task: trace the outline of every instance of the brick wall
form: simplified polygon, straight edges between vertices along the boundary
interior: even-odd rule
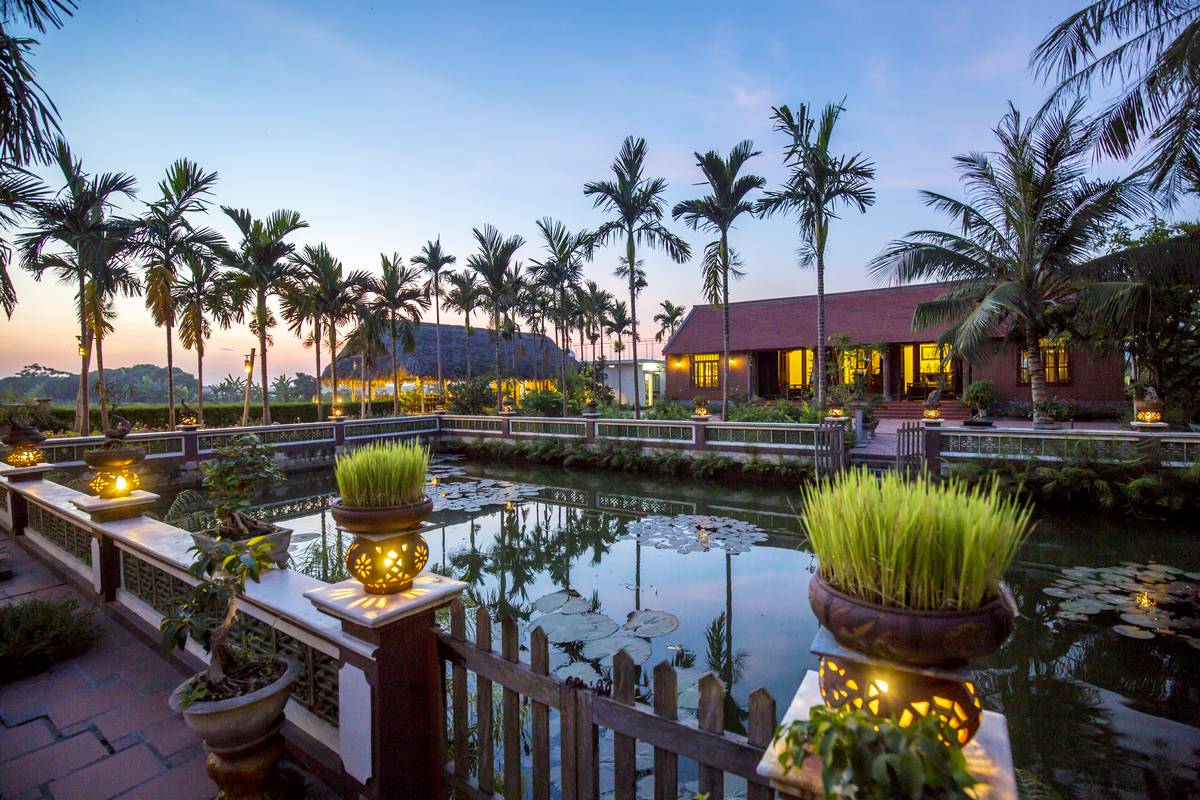
[[[1101,356],[1086,348],[1072,348],[1069,355],[1071,383],[1047,386],[1050,397],[1066,400],[1100,402],[1105,401],[1120,401],[1124,399],[1124,365],[1120,356]],[[1001,401],[1029,401],[1030,391],[1028,384],[1018,383],[1020,352],[1016,344],[1006,344],[998,353],[970,367],[970,378],[992,380]]]
[[[691,360],[688,355],[673,355],[666,358],[666,385],[664,395],[667,400],[689,403],[698,396],[711,401],[720,401],[722,396],[721,386],[705,389],[698,389],[692,386]],[[744,399],[749,396],[750,381],[749,354],[735,352],[730,354],[730,363],[729,374],[731,395],[739,396]]]

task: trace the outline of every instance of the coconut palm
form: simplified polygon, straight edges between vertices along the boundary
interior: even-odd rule
[[[314,350],[316,370],[315,418],[319,421],[323,418],[320,381],[321,369],[321,354],[323,315],[318,305],[318,298],[302,276],[287,283],[279,297],[281,312],[288,330],[300,338],[303,346]],[[309,330],[308,336],[304,334],[306,326]]]
[[[217,180],[217,172],[205,172],[196,163],[181,158],[168,167],[165,178],[159,183],[160,198],[147,205],[146,211],[138,221],[136,235],[144,261],[146,293],[146,304],[156,325],[166,329],[166,350],[168,425],[173,431],[175,424],[175,398],[173,346],[176,312],[173,300],[175,281],[185,259],[189,257],[203,258],[205,254],[225,246],[223,238],[210,228],[192,226],[188,216],[206,211],[208,204],[206,200]]]
[[[54,147],[54,159],[63,177],[64,186],[53,198],[35,202],[30,209],[28,229],[16,239],[24,267],[40,278],[47,247],[56,242],[66,248],[72,257],[63,257],[57,271],[61,280],[63,270],[73,264],[75,270],[73,281],[77,288],[76,302],[80,328],[79,340],[81,359],[80,384],[76,405],[75,429],[83,436],[90,432],[88,375],[90,368],[92,333],[88,323],[86,284],[91,270],[99,268],[97,262],[106,243],[122,236],[116,229],[124,225],[110,215],[118,196],[133,197],[136,187],[134,177],[121,173],[105,173],[93,175],[84,172],[81,161],[75,158],[66,142],[59,138]]]
[[[287,285],[298,286],[300,291],[310,293],[313,299],[313,329],[318,361],[317,369],[318,391],[321,372],[319,358],[320,338],[323,331],[328,337],[332,391],[331,407],[336,409],[338,398],[337,355],[337,327],[354,317],[355,310],[371,277],[365,271],[357,270],[346,273],[340,260],[333,256],[324,242],[314,246],[308,245],[289,259],[294,270],[285,284],[284,300],[288,300]],[[289,306],[285,303],[285,314]]]
[[[1082,100],[1065,112],[1053,107],[1027,120],[1012,106],[995,131],[1000,148],[996,153],[972,153],[956,157],[957,167],[967,192],[965,201],[934,192],[922,192],[926,204],[956,220],[955,231],[918,230],[891,244],[871,262],[873,274],[901,283],[933,279],[954,284],[937,299],[916,306],[913,329],[948,325],[940,340],[969,360],[985,352],[995,335],[1007,335],[1026,347],[1035,419],[1043,419],[1038,407],[1047,397],[1041,350],[1044,341],[1061,335],[1070,321],[1064,311],[1073,305],[1081,314],[1107,307],[1122,294],[1123,283],[1088,283],[1078,266],[1087,259],[1106,227],[1117,219],[1149,209],[1149,198],[1139,184],[1130,179],[1100,180],[1087,178],[1088,155],[1094,144],[1094,130],[1082,119]]]
[[[481,279],[481,304],[491,313],[496,365],[497,409],[498,413],[503,405],[503,391],[500,340],[502,324],[515,299],[514,289],[519,285],[519,273],[513,274],[511,263],[516,251],[525,244],[525,240],[517,234],[506,238],[493,225],[486,225],[482,230],[473,228],[473,235],[480,251],[469,257],[467,264]]]
[[[442,270],[456,263],[456,257],[445,252],[440,244],[440,237],[434,241],[427,241],[420,253],[411,259],[411,263],[420,267],[428,276],[425,293],[433,295],[435,312],[435,337],[439,398],[444,397],[445,387],[442,366],[442,356],[440,334],[440,314],[442,283]]]
[[[623,337],[632,333],[633,328],[632,319],[629,314],[628,309],[624,301],[615,301],[609,311],[606,322],[608,333],[615,337],[613,348],[619,360],[621,352],[624,348]],[[618,366],[618,405],[621,401],[620,399],[622,392],[622,372]]]
[[[483,290],[475,271],[465,271],[451,273],[446,277],[451,287],[446,296],[446,304],[448,308],[464,315],[465,351],[465,362],[466,378],[471,379],[470,342],[473,332],[471,325],[471,314],[481,306],[483,301]]]
[[[177,312],[178,334],[184,349],[195,349],[197,360],[197,422],[202,425],[204,420],[204,396],[203,367],[206,343],[211,334],[211,320],[225,328],[230,327],[235,309],[216,258],[212,253],[190,253],[183,256],[185,270],[177,276],[173,288],[173,304]]]
[[[838,218],[838,211],[842,206],[856,208],[862,213],[875,202],[875,194],[869,183],[875,176],[874,164],[860,154],[850,156],[833,154],[830,149],[834,128],[844,109],[843,104],[826,104],[818,120],[807,104],[801,104],[794,113],[787,105],[773,108],[774,129],[787,135],[791,141],[786,145],[784,162],[790,174],[781,189],[769,191],[757,202],[757,210],[765,216],[780,212],[797,215],[801,238],[800,263],[803,267],[815,266],[817,282],[817,327],[816,404],[824,409],[826,390],[826,353],[824,277],[825,273],[825,252],[831,220]]]
[[[730,262],[728,233],[738,217],[754,211],[754,206],[748,198],[750,193],[765,186],[765,178],[754,174],[738,175],[746,162],[761,153],[754,150],[751,140],[744,140],[732,148],[727,159],[714,150],[694,155],[711,191],[703,197],[678,203],[672,210],[672,218],[681,219],[692,229],[708,231],[719,235],[715,269],[709,273],[720,280],[723,330],[722,407],[728,415],[729,365],[729,296]]]
[[[368,303],[360,303],[355,306],[355,326],[345,338],[343,346],[344,355],[356,356],[359,360],[360,392],[360,418],[367,418],[369,414],[369,385],[374,372],[377,357],[387,352],[383,339],[386,311],[379,307],[373,307]]]
[[[274,318],[267,305],[269,297],[282,295],[288,282],[296,273],[296,268],[288,259],[294,251],[294,245],[286,240],[288,236],[307,225],[296,211],[277,210],[263,219],[254,219],[249,210],[221,206],[222,210],[235,224],[241,236],[237,251],[223,248],[223,257],[234,278],[234,283],[248,293],[248,305],[253,305],[252,331],[257,335],[259,342],[261,371],[260,380],[263,386],[268,386],[268,359],[269,329],[274,325]],[[269,393],[264,391],[262,395],[262,424],[271,424]]]
[[[45,200],[45,188],[39,179],[24,170],[0,164],[0,231],[7,231],[17,226],[31,211],[35,203]],[[10,319],[18,303],[15,288],[8,271],[13,255],[12,249],[7,240],[0,240],[0,307]]]
[[[423,287],[420,282],[421,270],[407,267],[400,256],[394,253],[391,257],[381,253],[381,276],[370,278],[365,285],[367,290],[375,295],[371,304],[382,316],[382,324],[390,334],[391,373],[393,378],[393,413],[399,415],[400,378],[397,357],[397,337],[403,335],[406,351],[415,347],[414,326],[420,323],[422,312],[428,309],[430,284],[440,280],[438,272],[432,272],[428,283]],[[452,264],[454,257],[441,254],[440,241],[431,249],[429,242],[421,255],[412,259],[412,264],[423,266],[427,273],[433,269],[425,263],[433,264],[440,260]],[[440,342],[438,346],[439,392],[442,388],[440,351]],[[439,287],[435,292],[435,302],[440,294]],[[424,411],[424,394],[422,390],[421,403]]]
[[[661,342],[674,336],[682,322],[686,311],[686,307],[676,305],[667,299],[660,303],[661,311],[654,316],[654,321],[659,324],[659,329],[655,336],[655,342]]]
[[[534,279],[548,290],[553,299],[553,316],[559,333],[558,340],[560,344],[559,387],[562,398],[562,413],[565,417],[568,412],[567,382],[566,377],[568,336],[573,310],[572,303],[574,292],[582,277],[582,265],[589,249],[590,235],[587,231],[570,232],[562,222],[546,217],[536,223],[548,256],[542,260],[532,260]]]
[[[1170,203],[1182,192],[1200,192],[1200,60],[1197,43],[1200,38],[1200,3],[1195,0],[1095,0],[1059,23],[1036,48],[1030,61],[1041,77],[1060,80],[1049,101],[1071,103],[1080,95],[1086,96],[1092,83],[1117,84],[1120,93],[1098,116],[1100,130],[1095,146],[1109,157],[1126,158],[1143,151],[1153,187]]]
[[[690,256],[690,247],[684,240],[669,231],[661,222],[664,212],[663,197],[668,183],[663,178],[649,178],[644,175],[646,151],[646,140],[630,136],[626,138],[611,167],[615,179],[608,181],[596,181],[585,184],[584,194],[594,198],[594,206],[610,214],[612,218],[597,229],[592,240],[595,245],[604,245],[624,239],[626,264],[637,265],[636,251],[637,245],[663,249],[673,261],[683,264]],[[637,281],[635,269],[628,274],[631,335],[635,344],[637,339],[636,310]],[[635,392],[634,403],[634,417],[640,419],[640,400]],[[636,345],[633,354],[634,375],[638,372]]]

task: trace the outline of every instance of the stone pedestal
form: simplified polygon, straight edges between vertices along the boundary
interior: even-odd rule
[[[1144,422],[1131,421],[1130,426],[1135,430],[1158,431],[1169,430],[1169,423],[1161,422],[1146,423]]]
[[[941,427],[943,423],[943,419],[941,417],[932,419],[928,418],[923,418],[921,422],[926,428],[933,427]]]
[[[89,496],[70,501],[79,509],[89,514],[93,522],[108,522],[140,516],[160,499],[159,495],[141,490],[135,490],[125,497],[110,499]]]
[[[15,467],[5,464],[0,464],[0,478],[4,478],[11,483],[42,480],[47,473],[55,469],[53,464],[42,462],[31,466],[23,467]]]

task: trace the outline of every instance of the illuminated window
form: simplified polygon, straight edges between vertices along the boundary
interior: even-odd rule
[[[940,378],[946,385],[950,384],[953,378],[953,370],[950,358],[950,345],[920,344],[918,369],[922,380],[930,383],[935,382]]]
[[[1070,361],[1069,353],[1064,343],[1060,340],[1041,339],[1039,343],[1041,352],[1046,385],[1071,383]],[[1020,355],[1019,372],[1019,383],[1030,383],[1030,376],[1027,350],[1022,350]]]
[[[692,385],[696,388],[714,388],[720,386],[720,356],[716,354],[697,354],[692,357]]]
[[[851,387],[854,383],[854,375],[861,374],[867,376],[879,375],[881,367],[881,356],[878,350],[869,353],[861,348],[857,349],[844,351],[840,354],[842,365],[842,382]]]
[[[806,348],[804,349],[792,350],[787,353],[787,381],[789,388],[806,388],[811,385],[814,357],[812,349]]]

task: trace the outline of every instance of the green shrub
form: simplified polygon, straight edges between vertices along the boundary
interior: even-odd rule
[[[78,608],[76,601],[70,599],[56,600],[33,599],[0,608],[0,684],[18,680],[44,671],[54,664],[86,653],[100,636],[92,621],[89,613]]]
[[[429,458],[428,448],[415,441],[373,443],[338,456],[336,461],[335,474],[341,500],[345,505],[355,507],[388,507],[416,503],[426,496],[426,480]]]
[[[1022,541],[1030,533],[1032,509],[1004,495],[992,484],[970,488],[955,480],[940,482],[925,476],[910,481],[893,472],[879,479],[864,469],[856,469],[831,482],[822,482],[804,491],[804,512],[809,537],[819,563],[821,577],[837,589],[865,601],[900,608],[920,610],[972,609],[983,605],[997,595],[999,583]]]
[[[668,401],[660,398],[645,415],[647,419],[662,420],[689,420],[693,413],[692,406],[676,401]]]
[[[822,421],[822,415],[807,402],[797,404],[782,399],[773,404],[743,404],[735,407],[731,410],[729,421],[738,422],[818,423]]]
[[[519,410],[522,415],[545,417],[562,417],[562,394],[552,390],[538,390],[526,392],[520,402]],[[568,415],[578,415],[579,411],[569,400],[568,409]]]
[[[283,480],[284,476],[275,461],[271,447],[265,444],[255,434],[244,434],[236,437],[227,445],[216,449],[217,458],[201,462],[200,467],[203,474],[202,482],[214,512],[224,528],[233,516],[249,510],[253,496],[264,487]]]
[[[979,379],[971,382],[964,392],[962,400],[965,405],[978,411],[989,412],[996,404],[998,400],[998,395],[994,385],[989,379]]]
[[[448,384],[447,388],[448,400],[446,407],[450,413],[459,414],[480,414],[494,412],[497,401],[496,393],[493,387],[491,378],[484,376]]]

